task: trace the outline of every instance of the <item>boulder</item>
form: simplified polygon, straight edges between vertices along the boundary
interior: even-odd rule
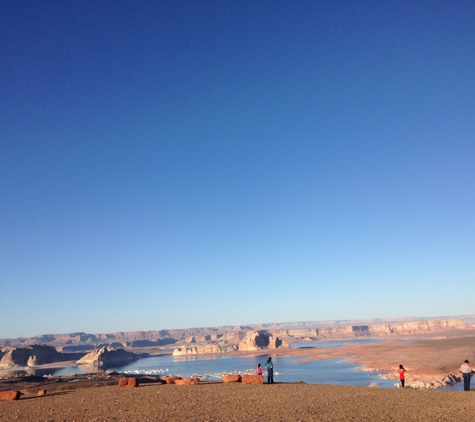
[[[222,378],[223,382],[227,383],[228,382],[241,382],[241,375],[224,375],[226,376],[222,376]]]
[[[20,391],[14,390],[9,390],[7,391],[0,391],[0,401],[4,401],[17,400],[19,399],[21,395]]]
[[[134,377],[132,378],[120,378],[118,382],[119,387],[136,387],[139,385],[138,380],[138,379]]]
[[[262,375],[243,375],[242,378],[241,382],[244,384],[263,384],[263,379]]]

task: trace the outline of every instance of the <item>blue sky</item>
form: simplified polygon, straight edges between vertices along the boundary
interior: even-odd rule
[[[5,1],[0,6],[0,277],[2,292],[0,298],[1,338],[80,331],[93,333],[291,321],[472,314],[475,266],[475,3],[471,1],[128,1]]]

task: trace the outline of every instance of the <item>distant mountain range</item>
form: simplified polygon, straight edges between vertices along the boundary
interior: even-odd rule
[[[104,334],[90,334],[82,332],[62,334],[48,334],[31,337],[9,338],[0,339],[0,347],[15,346],[21,347],[36,344],[42,344],[56,347],[60,351],[68,352],[85,351],[109,346],[125,348],[172,347],[180,345],[201,344],[238,344],[251,332],[263,331],[289,341],[313,340],[323,338],[339,338],[343,336],[361,336],[422,333],[426,332],[468,328],[475,323],[475,314],[459,316],[423,318],[415,317],[363,319],[355,320],[341,320],[271,323],[265,323],[240,326],[228,326],[193,328],[185,329],[120,332]]]

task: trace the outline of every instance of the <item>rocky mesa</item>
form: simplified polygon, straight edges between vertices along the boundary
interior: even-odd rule
[[[120,348],[107,347],[103,347],[87,354],[76,362],[78,364],[87,364],[92,365],[97,367],[118,366],[127,364],[145,356],[144,354],[129,352],[125,350]]]
[[[210,354],[238,351],[251,351],[267,349],[273,349],[290,347],[290,344],[286,341],[279,338],[264,330],[247,332],[244,336],[232,336],[231,338],[237,342],[237,344],[229,344],[229,337],[222,339],[221,345],[216,342],[212,344],[206,344],[193,346],[191,347],[187,346],[175,348],[173,351],[173,356],[187,355]]]
[[[7,368],[26,367],[32,367],[40,365],[63,361],[67,359],[70,355],[65,356],[65,355],[57,351],[55,347],[44,345],[31,345],[24,347],[5,347],[0,350],[0,368],[7,369]]]

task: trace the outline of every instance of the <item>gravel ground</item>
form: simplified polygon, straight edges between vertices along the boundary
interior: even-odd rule
[[[204,384],[193,386],[159,385],[144,385],[137,388],[120,388],[116,386],[85,388],[39,396],[24,397],[17,401],[0,403],[0,421],[190,421],[460,421],[475,422],[475,393],[408,389],[391,389],[326,385],[297,384],[245,385],[238,383],[220,383]]]

